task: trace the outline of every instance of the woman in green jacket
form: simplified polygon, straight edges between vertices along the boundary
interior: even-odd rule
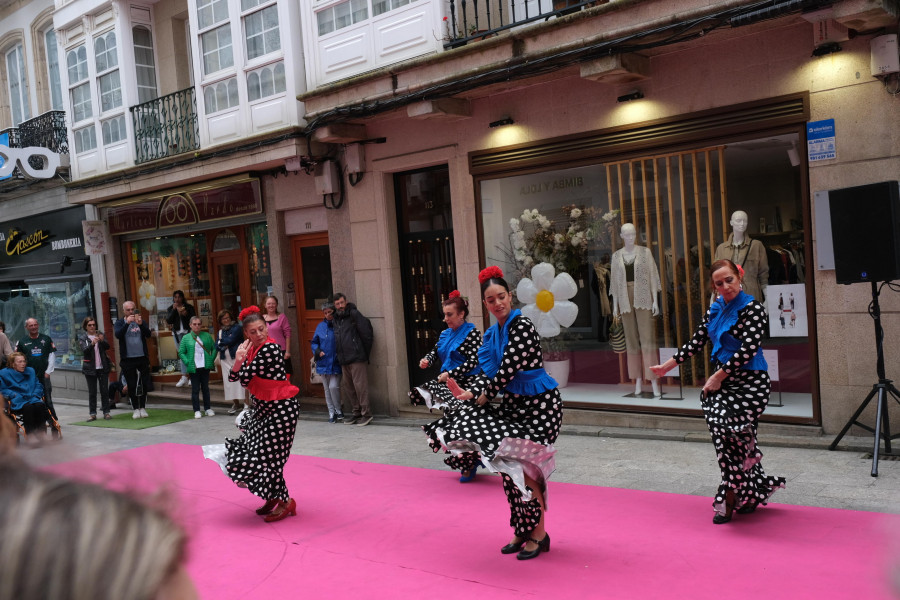
[[[185,366],[191,382],[194,419],[202,418],[199,402],[199,395],[202,390],[203,396],[204,408],[206,416],[214,416],[214,412],[210,407],[209,374],[214,365],[216,349],[212,336],[207,331],[201,331],[201,319],[195,316],[190,319],[190,332],[182,338],[179,348],[179,357]]]

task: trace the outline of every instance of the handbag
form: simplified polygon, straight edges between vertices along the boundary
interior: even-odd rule
[[[311,357],[310,362],[310,376],[309,380],[310,384],[323,384],[323,381],[320,375],[316,371],[316,364],[315,357]]]
[[[617,315],[613,319],[609,332],[609,341],[614,352],[620,354],[626,352],[626,341],[623,323],[622,324],[621,316]]]

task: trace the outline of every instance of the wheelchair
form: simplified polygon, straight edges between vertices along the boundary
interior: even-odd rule
[[[24,422],[22,415],[12,410],[11,404],[0,394],[0,404],[2,404],[4,417],[11,419],[15,426],[17,431],[17,441],[21,443],[26,440],[28,436],[25,431]],[[48,407],[44,404],[46,419],[50,424],[50,430],[51,438],[58,441],[63,439],[62,430],[58,420],[54,418]],[[46,427],[44,431],[46,434]]]

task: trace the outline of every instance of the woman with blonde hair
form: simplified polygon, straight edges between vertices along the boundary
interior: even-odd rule
[[[3,509],[0,513],[0,599],[85,600],[195,600],[200,597],[184,567],[187,540],[185,532],[162,509],[151,506],[145,501],[92,484],[75,482],[29,468],[13,457],[5,457],[0,463],[0,505]]]

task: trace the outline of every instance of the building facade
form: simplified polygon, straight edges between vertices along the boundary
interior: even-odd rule
[[[805,3],[777,3],[764,9],[751,2],[683,2],[673,14],[671,2],[623,1],[535,7],[542,18],[509,23],[496,16],[515,12],[494,6],[473,33],[460,13],[442,13],[452,22],[441,51],[337,81],[322,80],[302,97],[314,139],[345,148],[341,165],[356,165],[358,183],[345,189],[351,249],[336,258],[334,268],[379,332],[405,332],[404,336],[382,336],[374,359],[385,412],[405,412],[405,391],[424,375],[414,366],[440,333],[439,302],[456,286],[470,299],[475,323],[484,324],[475,275],[486,265],[501,265],[514,287],[536,262],[548,261],[575,279],[578,314],[569,330],[545,344],[547,357],[566,359],[568,372],[563,394],[569,423],[701,428],[698,388],[709,372],[702,359],[683,365],[678,375],[658,382],[661,398],[644,368],[686,341],[710,303],[709,264],[724,256],[746,264],[769,311],[767,358],[774,381],[772,400],[763,420],[837,433],[877,380],[867,285],[838,286],[826,260],[831,248],[818,248],[816,193],[897,178],[897,155],[889,122],[895,110],[896,75],[872,74],[871,41],[897,30],[897,7],[890,2]],[[638,245],[649,249],[653,260],[651,333],[639,352],[614,353],[608,339],[613,297],[617,298],[616,257],[623,223],[635,225]],[[886,331],[897,327],[896,300],[885,293],[882,317]],[[743,213],[749,245],[729,245],[738,213]],[[825,152],[817,127],[831,128],[836,152]],[[897,349],[887,340],[887,374],[897,371]],[[446,20],[433,20],[437,39]]]

